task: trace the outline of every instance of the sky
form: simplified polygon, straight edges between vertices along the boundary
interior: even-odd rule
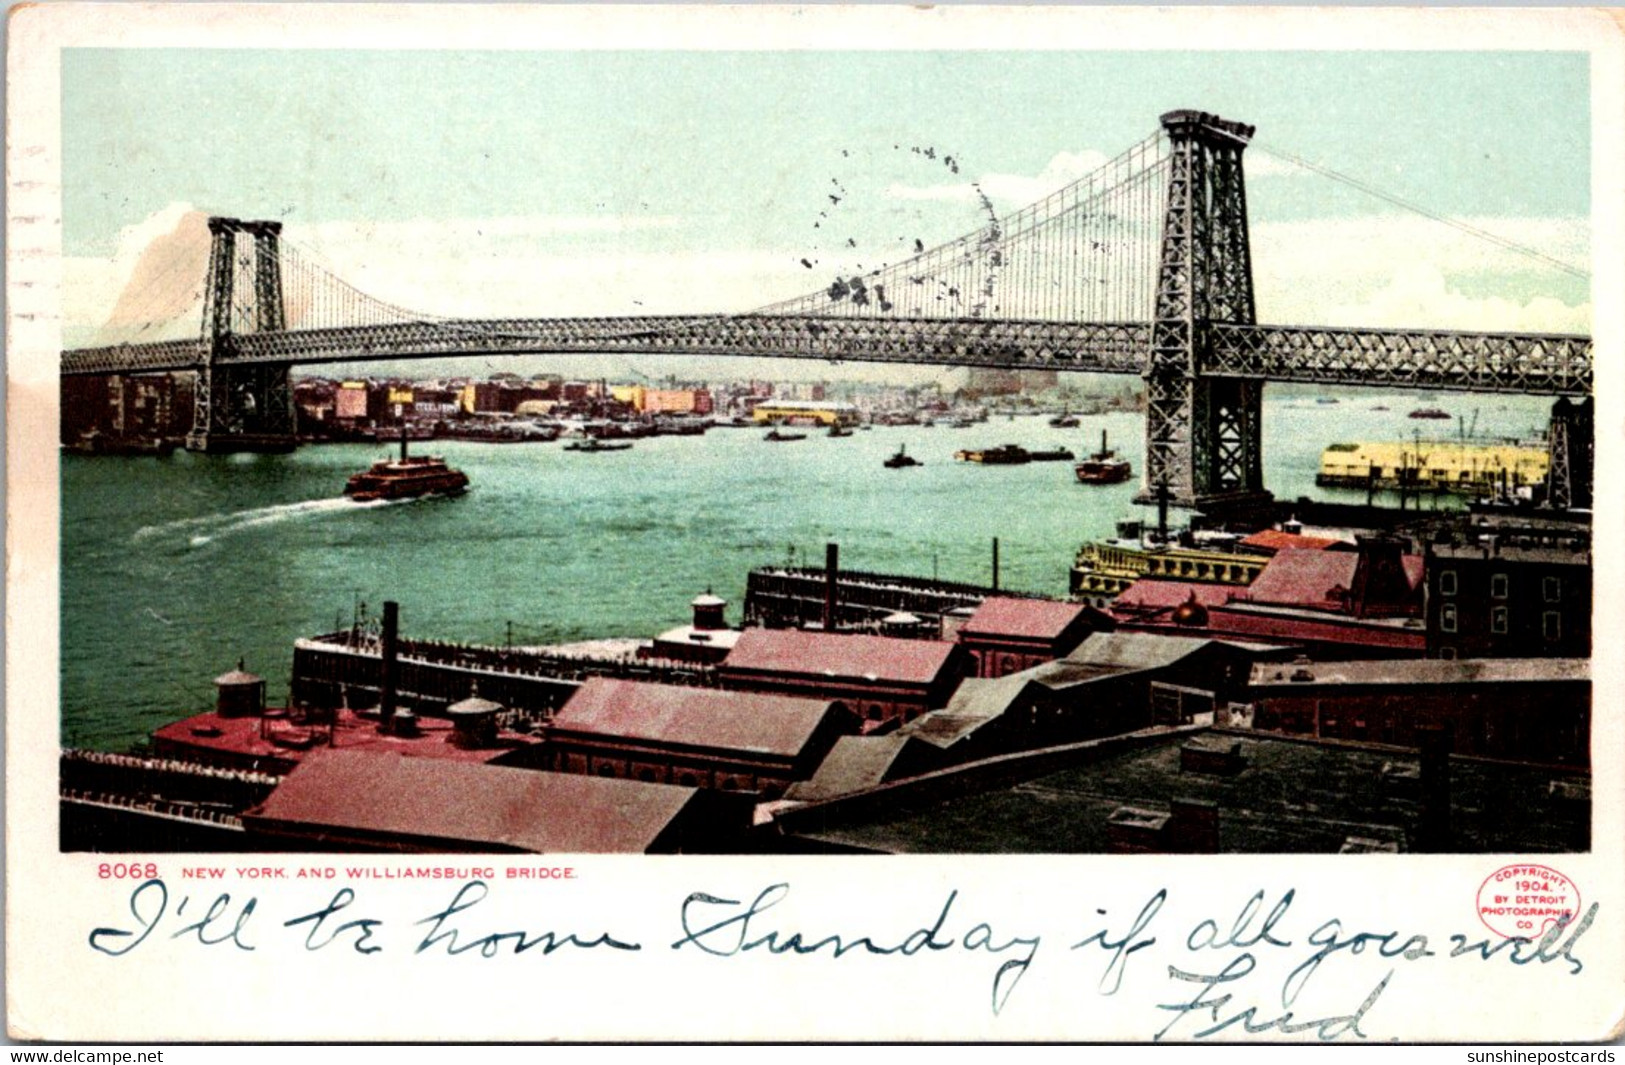
[[[1245,159],[1259,320],[1284,323],[1588,332],[1590,284],[1291,165],[1294,155],[1574,265],[1590,262],[1588,61],[1584,53],[1160,52],[400,52],[75,49],[62,53],[65,344],[107,339],[109,322],[156,305],[131,279],[159,258],[201,282],[206,214],[283,220],[286,238],[370,295],[431,314],[520,316],[742,311],[823,287],[826,271],[889,258],[918,239],[929,247],[986,221],[973,182],[1002,214],[1059,187],[1152,133],[1162,111],[1196,107],[1258,127]]]

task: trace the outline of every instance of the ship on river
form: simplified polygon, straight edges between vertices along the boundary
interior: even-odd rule
[[[462,493],[470,483],[466,474],[449,466],[443,457],[435,456],[411,456],[408,452],[408,437],[402,433],[399,458],[382,460],[373,464],[370,468],[349,478],[344,491],[345,496],[356,502],[406,499],[432,495],[454,496]]]

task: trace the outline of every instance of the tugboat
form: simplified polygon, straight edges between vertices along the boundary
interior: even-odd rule
[[[1407,414],[1410,419],[1432,419],[1437,420],[1450,419],[1451,415],[1444,410],[1434,407],[1416,409]]]
[[[899,450],[892,456],[884,461],[883,465],[887,468],[893,469],[917,466],[922,464],[913,457],[907,455],[905,446],[900,445]]]
[[[832,438],[849,437],[853,435],[853,430],[844,427],[838,423],[830,425],[827,435]]]
[[[408,456],[408,435],[403,431],[400,442],[400,455],[398,459],[377,461],[367,471],[350,476],[343,494],[356,502],[415,498],[428,495],[456,496],[468,487],[469,479],[463,472],[450,468],[441,456]]]
[[[1108,446],[1107,433],[1103,430],[1100,450],[1075,466],[1075,473],[1079,484],[1104,485],[1121,483],[1129,479],[1132,472],[1130,462],[1116,455]]]
[[[1061,413],[1051,418],[1048,423],[1051,428],[1077,428],[1080,424],[1078,418],[1071,414],[1069,410],[1064,409]]]
[[[607,443],[597,437],[589,437],[582,441],[577,441],[565,446],[564,450],[585,453],[602,453],[624,451],[632,448],[633,444],[629,442],[613,443]]]
[[[797,441],[806,439],[806,433],[785,433],[775,428],[769,431],[764,437],[764,441],[775,442],[780,442]]]

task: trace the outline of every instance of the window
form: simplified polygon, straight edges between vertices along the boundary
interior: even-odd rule
[[[1457,631],[1457,607],[1453,604],[1446,604],[1441,607],[1440,616],[1440,629],[1444,632],[1453,633]]]
[[[1550,641],[1561,639],[1561,615],[1553,610],[1543,613],[1543,636]]]
[[[1492,632],[1496,634],[1506,634],[1508,630],[1508,608],[1504,606],[1497,606],[1492,609]]]
[[[1491,598],[1502,599],[1508,598],[1509,579],[1506,573],[1494,573],[1491,579]]]
[[[1441,595],[1452,596],[1457,593],[1457,575],[1455,570],[1443,570],[1440,574],[1439,585]]]
[[[1440,647],[1440,651],[1439,658],[1447,660],[1452,660],[1457,658],[1457,649],[1449,646]]]
[[[1561,597],[1561,582],[1559,578],[1554,576],[1546,576],[1543,581],[1543,593],[1544,601],[1550,603],[1559,602]]]

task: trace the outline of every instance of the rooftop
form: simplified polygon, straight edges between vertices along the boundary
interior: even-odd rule
[[[1260,664],[1253,667],[1251,685],[1256,688],[1301,688],[1313,685],[1453,685],[1473,683],[1506,682],[1542,683],[1588,681],[1590,677],[1590,661],[1585,659],[1536,658],[1532,659],[1491,658],[1487,659],[1417,659],[1317,662],[1307,665]],[[1308,673],[1308,678],[1295,680],[1291,677]]]
[[[809,780],[792,784],[787,797],[800,801],[812,802],[847,794],[880,784],[908,741],[906,737],[894,733],[880,736],[841,736]]]
[[[1287,548],[1277,552],[1245,591],[1245,598],[1251,602],[1316,608],[1340,612],[1346,609],[1346,597],[1353,584],[1359,557],[1358,552],[1295,549]],[[1404,554],[1402,562],[1408,580],[1413,590],[1423,577],[1423,558]]]
[[[1335,538],[1291,533],[1274,529],[1265,529],[1245,537],[1241,542],[1242,546],[1264,549],[1272,552],[1288,548],[1318,550],[1351,548],[1355,546],[1347,541]]]
[[[1076,648],[1056,664],[1101,667],[1117,670],[1153,669],[1171,665],[1209,645],[1212,641],[1205,638],[1151,633],[1127,632],[1093,633]]]
[[[939,641],[906,639],[862,634],[847,634],[753,628],[745,630],[721,667],[722,671],[746,670],[777,673],[820,674],[830,677],[922,684],[930,684],[940,677],[957,650],[957,644]]]
[[[793,758],[799,755],[835,705],[831,701],[707,688],[656,684],[596,677],[588,679],[560,710],[552,722],[552,728],[661,743],[761,753]]]
[[[908,797],[901,788],[880,813],[872,802],[860,813],[841,815],[833,806],[823,828],[795,830],[794,835],[849,847],[892,853],[1101,853],[1109,851],[1108,820],[1123,806],[1164,814],[1175,798],[1217,803],[1221,852],[1338,853],[1350,836],[1401,842],[1400,850],[1411,850],[1421,815],[1416,792],[1388,785],[1384,769],[1416,770],[1417,752],[1338,746],[1232,733],[1214,734],[1226,743],[1239,742],[1246,768],[1231,777],[1181,771],[1180,747],[1189,735],[1181,732],[1160,743],[1118,753],[972,794]],[[1469,853],[1548,853],[1586,850],[1589,845],[1589,804],[1562,800],[1563,790],[1550,787],[1555,777],[1580,781],[1588,778],[1517,765],[1454,757],[1451,761],[1452,821],[1458,851]]]
[[[261,806],[244,815],[251,828],[268,822],[307,833],[324,829],[375,836],[404,838],[429,846],[454,842],[529,853],[641,853],[647,851],[693,798],[695,789],[623,780],[354,752],[324,751],[313,754],[278,786]]]
[[[406,757],[476,763],[488,761],[513,749],[537,743],[536,737],[508,732],[499,733],[494,747],[466,749],[451,742],[453,723],[443,718],[415,717],[419,735],[405,737],[380,733],[376,717],[362,717],[347,709],[338,711],[333,726],[292,723],[285,715],[224,717],[213,711],[166,724],[153,732],[154,741],[161,747],[169,743],[202,760],[243,766],[257,762],[265,762],[265,772],[289,768],[319,750],[358,750],[393,753]]]
[[[958,630],[964,634],[1010,636],[1042,640],[1058,639],[1088,608],[1081,604],[1038,599],[989,597],[979,605],[970,619]]]

